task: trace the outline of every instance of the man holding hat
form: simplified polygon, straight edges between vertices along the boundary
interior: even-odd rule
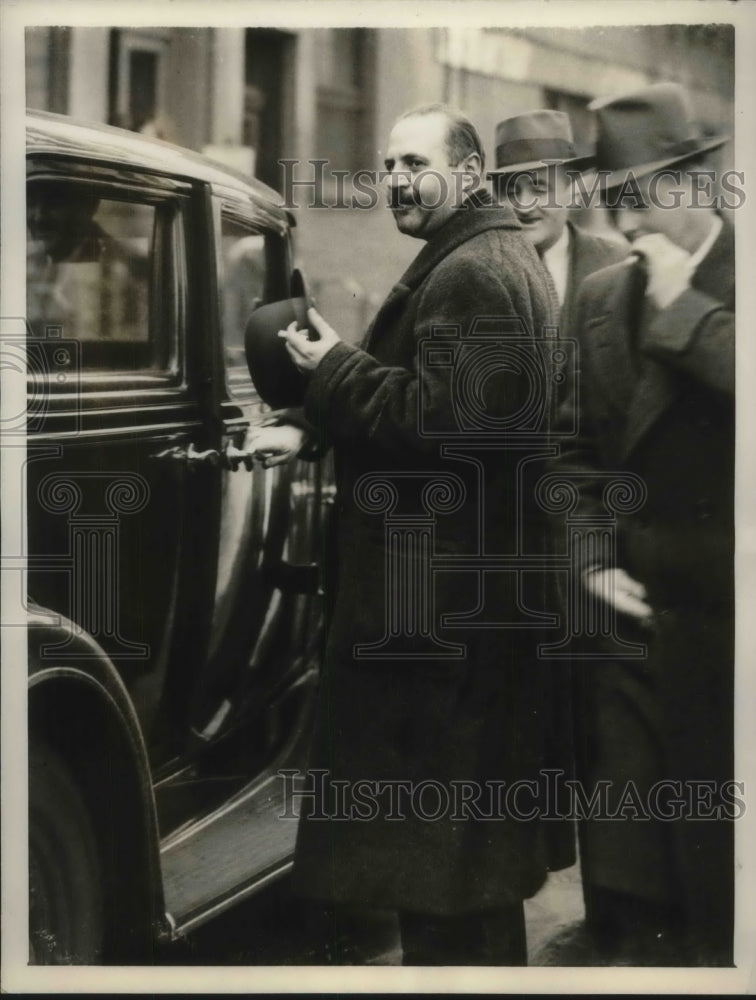
[[[586,538],[574,568],[587,592],[615,605],[620,636],[648,646],[643,661],[617,658],[583,665],[583,723],[578,753],[587,794],[609,781],[610,813],[629,786],[638,794],[625,818],[585,821],[581,833],[588,922],[608,956],[627,964],[728,965],[732,960],[734,858],[732,821],[740,813],[733,777],[734,541],[734,243],[731,223],[710,207],[701,207],[701,157],[727,140],[694,136],[681,87],[661,82],[628,95],[594,102],[598,128],[596,167],[605,174],[607,202],[615,206],[619,228],[633,244],[633,257],[591,275],[580,292],[574,329],[580,343],[579,436],[565,442],[554,467],[581,488],[577,515],[603,515],[601,472],[630,471],[642,480],[647,495],[640,510],[617,519],[617,559],[603,561]]]
[[[496,167],[489,172],[495,197],[500,203],[509,202],[529,239],[536,248],[546,268],[552,299],[554,321],[559,323],[562,336],[570,336],[578,287],[591,272],[622,259],[628,253],[623,241],[607,239],[586,232],[568,221],[569,206],[573,204],[571,175],[589,168],[593,163],[593,156],[577,156],[569,117],[563,112],[542,108],[502,120],[495,129]]]
[[[522,365],[512,365],[500,332],[511,323],[519,357],[536,358],[534,339],[549,322],[548,294],[536,254],[509,206],[497,206],[478,187],[484,164],[479,134],[464,115],[443,105],[431,105],[402,115],[391,131],[386,152],[389,204],[399,231],[424,242],[418,254],[389,294],[360,347],[350,346],[311,308],[307,318],[316,340],[291,325],[281,334],[296,365],[307,374],[304,415],[333,445],[337,470],[338,580],[328,633],[310,771],[306,774],[293,877],[296,892],[330,904],[398,911],[405,965],[526,964],[523,901],[543,884],[547,869],[567,866],[573,860],[572,829],[538,821],[538,780],[543,768],[562,762],[553,723],[558,717],[550,666],[537,663],[532,629],[495,625],[515,620],[522,607],[515,573],[439,572],[432,581],[426,551],[415,546],[413,531],[428,531],[433,556],[457,562],[467,554],[508,552],[515,543],[542,545],[546,526],[534,503],[518,518],[518,470],[528,454],[518,443],[515,414],[532,407],[532,387]],[[460,809],[443,807],[458,785],[487,796],[491,783],[526,784],[522,815],[503,815],[497,803],[480,801]],[[455,419],[464,403],[484,406],[484,425],[508,429],[482,444]],[[290,454],[295,445],[276,445],[275,430],[258,447]],[[454,358],[464,367],[465,385],[458,386]],[[472,380],[475,399],[459,397]],[[540,467],[542,446],[530,463]]]

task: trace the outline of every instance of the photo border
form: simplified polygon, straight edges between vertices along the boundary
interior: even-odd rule
[[[119,992],[447,992],[732,993],[756,992],[756,739],[752,708],[756,701],[756,630],[752,608],[756,607],[756,392],[756,352],[755,348],[756,290],[752,270],[756,252],[756,185],[739,214],[736,227],[738,297],[736,525],[737,529],[736,778],[746,781],[746,816],[735,825],[737,866],[736,969],[548,968],[425,969],[382,967],[48,967],[25,966],[27,915],[26,884],[26,650],[24,628],[7,628],[3,635],[1,747],[2,817],[2,980],[5,991],[58,993]],[[23,241],[24,123],[24,28],[28,25],[117,25],[322,27],[337,26],[421,28],[459,23],[470,25],[498,23],[506,27],[612,25],[721,22],[735,25],[736,69],[734,163],[746,173],[746,194],[751,173],[756,176],[756,135],[751,124],[756,118],[756,5],[730,3],[725,0],[638,0],[608,4],[595,0],[564,0],[560,4],[531,0],[402,3],[391,0],[309,3],[286,0],[262,4],[238,0],[217,0],[210,6],[198,0],[115,2],[71,0],[54,4],[25,0],[5,3],[0,11],[0,104],[2,201],[0,242],[3,248],[0,293],[1,336],[7,335],[9,318],[25,315],[24,258],[10,249]],[[23,444],[3,442],[0,463],[3,500],[2,537],[3,553],[24,551],[18,496],[11,485],[18,481],[25,456]],[[18,411],[25,398],[24,379],[14,372],[2,372],[2,416]],[[18,600],[18,575],[2,573],[3,606]]]

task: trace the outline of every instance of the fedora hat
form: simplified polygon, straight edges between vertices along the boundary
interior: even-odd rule
[[[306,386],[306,375],[298,369],[290,357],[284,340],[277,333],[296,319],[299,328],[307,327],[307,309],[310,303],[306,293],[304,279],[300,271],[293,270],[290,289],[295,293],[294,297],[262,305],[251,314],[245,330],[245,354],[250,375],[257,391],[264,402],[277,409],[302,405]]]
[[[561,160],[563,166],[568,166],[575,170],[584,170],[592,164],[593,156],[577,156],[569,117],[566,113],[547,109],[527,112],[504,120],[497,124],[495,132],[495,151],[496,167],[487,173],[489,177],[542,168],[545,160]]]
[[[610,172],[605,182],[606,188],[616,187],[624,182],[630,173],[639,178],[721,146],[728,140],[729,136],[703,137],[694,133],[684,89],[676,83],[664,82],[650,85],[626,95],[595,100],[588,107],[595,112],[597,123],[596,166],[598,170]]]

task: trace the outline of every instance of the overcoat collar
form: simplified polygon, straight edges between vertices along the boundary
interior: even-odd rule
[[[617,281],[607,310],[588,322],[594,342],[601,348],[601,380],[613,405],[625,411],[625,434],[620,457],[625,458],[681,392],[684,383],[669,367],[643,354],[635,361],[632,343],[638,335],[638,325],[647,325],[654,313],[642,308],[640,320],[632,312],[638,309],[638,267],[630,257],[624,280]],[[713,246],[693,275],[692,286],[720,301],[730,302],[734,287],[733,229],[725,217],[722,228]]]
[[[732,225],[726,216],[720,216],[723,224],[717,237],[709,252],[696,269],[693,278],[693,286],[717,299],[727,302],[733,295],[735,281],[734,270],[734,233]]]
[[[600,249],[568,220],[566,225],[569,233],[569,265],[565,295],[560,314],[560,336],[564,337],[572,335],[571,325],[577,292],[582,282],[587,276],[601,267]]]
[[[504,229],[521,230],[521,226],[517,219],[511,206],[495,204],[489,192],[481,191],[475,193],[466,200],[422,248],[399,280],[393,287],[376,315],[365,340],[365,349],[370,350],[385,327],[390,314],[420,285],[431,271],[456,248],[481,233],[493,229]]]

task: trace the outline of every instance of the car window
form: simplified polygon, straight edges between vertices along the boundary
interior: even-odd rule
[[[166,369],[171,351],[171,314],[176,311],[175,288],[167,288],[166,249],[177,212],[168,204],[142,202],[96,186],[56,178],[31,180],[27,189],[27,317],[34,337],[46,337],[55,334],[80,342],[80,362],[83,370],[118,371],[158,371]]]
[[[221,217],[221,271],[220,275],[223,345],[228,388],[235,395],[248,395],[253,389],[245,358],[245,329],[251,314],[262,304],[285,297],[284,240],[279,234],[263,232],[252,224],[223,213]]]

